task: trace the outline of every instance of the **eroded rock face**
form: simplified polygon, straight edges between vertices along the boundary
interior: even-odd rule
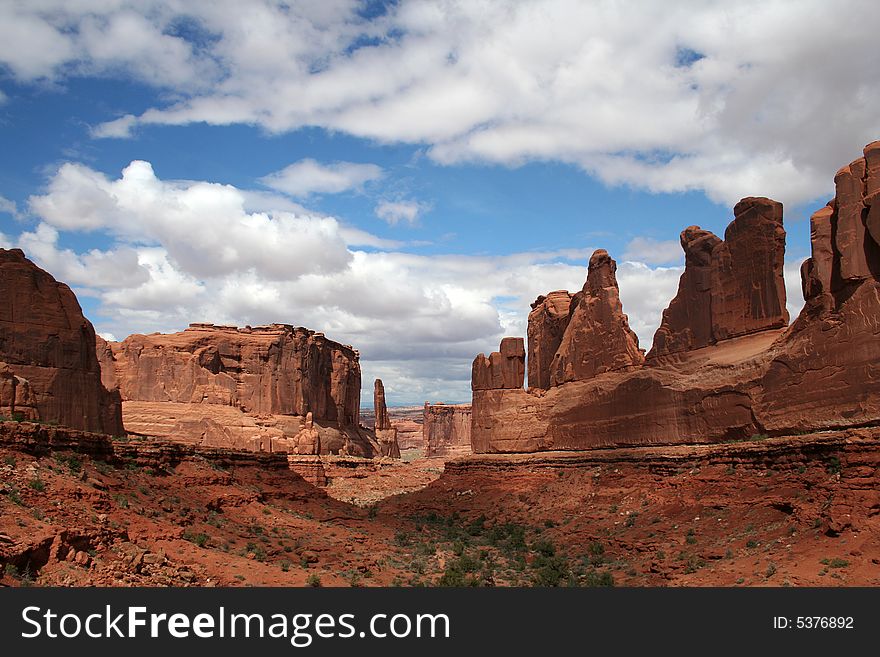
[[[356,426],[358,422],[361,378],[357,352],[308,329],[279,324],[244,329],[206,324],[192,324],[187,330],[173,334],[132,335],[122,342],[112,344],[115,373],[124,400],[141,401],[214,404],[234,406],[247,413],[305,415],[311,411],[317,421],[335,422],[342,426]]]
[[[680,233],[680,241],[685,254],[685,270],[680,278],[678,292],[663,313],[661,325],[654,336],[653,347],[648,357],[706,347],[713,342],[711,305],[712,275],[712,251],[722,242],[716,235],[697,226],[690,226]]]
[[[841,169],[835,178],[837,197],[811,217],[812,256],[800,268],[806,305],[778,348],[762,382],[764,391],[761,407],[768,430],[792,426],[796,429],[846,427],[880,420],[880,255],[877,239],[865,225],[879,205],[880,142],[874,142],[865,148],[864,157]]]
[[[392,458],[400,458],[400,449],[397,438],[397,429],[391,425],[387,409],[384,386],[381,379],[376,379],[374,383],[374,399],[375,429],[376,439],[379,445],[379,455]]]
[[[28,380],[16,375],[11,367],[0,361],[0,417],[31,420],[39,420],[39,414],[35,404],[35,399]]]
[[[540,296],[530,305],[532,309],[528,318],[528,385],[533,388],[548,389],[551,385],[551,365],[569,322],[572,296],[567,290],[552,291],[545,296]]]
[[[71,428],[114,435],[123,434],[120,398],[102,385],[100,368],[96,354],[96,339],[93,326],[85,318],[73,292],[26,258],[22,250],[0,250],[0,390],[0,414],[15,413],[24,418],[56,423]]]
[[[385,396],[384,384],[381,379],[374,380],[374,402],[375,424],[375,429],[386,429],[391,428],[391,423],[388,414]]]
[[[472,390],[507,389],[518,389],[523,387],[525,371],[525,351],[523,338],[504,337],[501,342],[499,352],[492,352],[488,358],[483,354],[479,354],[475,359],[472,366]]]
[[[550,386],[557,386],[567,382],[588,380],[599,374],[641,365],[644,361],[644,353],[639,349],[637,335],[629,328],[627,316],[623,313],[616,276],[616,262],[603,250],[596,250],[590,258],[587,280],[582,290],[573,297],[570,307],[570,317],[550,368]]]
[[[118,385],[124,401],[123,410],[130,431],[199,444],[251,450],[316,454],[338,453],[373,458],[381,451],[373,433],[359,426],[360,369],[357,352],[308,329],[279,324],[241,328],[194,323],[185,331],[174,334],[133,335],[120,343],[110,343],[111,353],[100,348],[104,382]]]
[[[605,372],[544,390],[474,387],[472,441],[475,452],[520,452],[666,444],[706,443],[880,424],[880,252],[869,222],[879,203],[880,143],[866,147],[864,157],[845,167],[836,177],[838,196],[811,218],[812,257],[801,267],[806,304],[796,321],[787,329],[782,275],[784,244],[780,204],[764,198],[747,198],[737,205],[723,242],[693,226],[681,235],[688,263],[675,300],[670,304],[654,343],[654,355],[675,354],[675,358],[651,358],[644,365]],[[566,335],[573,329],[581,302],[576,294]]]
[[[786,308],[786,295],[783,273],[786,236],[782,221],[782,204],[763,197],[742,199],[734,208],[734,221],[726,228],[724,241],[712,250],[712,296],[711,300],[712,330],[714,341],[719,341],[764,330],[788,326],[789,317]]]
[[[461,455],[471,453],[471,406],[436,403],[432,404],[426,402],[424,408],[423,433],[426,457]]]
[[[788,321],[783,273],[785,242],[781,203],[762,197],[750,197],[742,200],[734,208],[734,220],[726,229],[723,241],[710,232],[693,225],[681,233],[681,242],[685,255],[685,271],[681,277],[677,294],[663,314],[662,323],[655,335],[649,358],[698,349],[735,337],[786,326]]]

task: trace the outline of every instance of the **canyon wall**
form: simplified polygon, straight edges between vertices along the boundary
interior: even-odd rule
[[[423,424],[422,425],[425,457],[444,456],[457,456],[471,453],[471,406],[436,403],[432,404],[426,402],[424,406]]]
[[[880,422],[880,245],[880,142],[866,146],[864,156],[841,170],[835,178],[837,196],[811,220],[812,257],[801,267],[806,306],[789,328],[782,271],[785,243],[781,204],[766,198],[746,198],[737,204],[723,240],[693,225],[680,235],[686,263],[677,295],[666,310],[651,351],[643,362],[620,305],[612,262],[603,251],[594,254],[584,289],[572,298],[566,319],[561,294],[552,321],[546,298],[539,297],[529,317],[530,355],[537,354],[528,391],[508,373],[516,371],[515,339],[504,338],[501,351],[487,358],[481,354],[474,361],[472,442],[475,452],[522,452],[652,444],[707,443],[830,428],[843,428]],[[547,350],[554,345],[553,328],[565,324],[564,332],[546,377]]]
[[[67,285],[58,281],[27,259],[22,251],[0,249],[0,381],[0,415],[61,425],[75,429],[115,435],[123,434],[120,397],[116,390],[108,390],[103,384],[96,349],[96,338],[93,326],[84,316],[75,295]]]
[[[173,334],[133,335],[121,342],[109,344],[109,351],[99,343],[103,379],[121,390],[126,428],[132,432],[213,446],[265,451],[282,451],[299,454],[338,453],[371,457],[381,452],[373,434],[359,425],[361,375],[357,351],[308,329],[281,324],[242,328],[193,323],[187,330]]]

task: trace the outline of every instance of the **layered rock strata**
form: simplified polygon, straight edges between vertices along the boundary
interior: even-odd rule
[[[76,429],[118,435],[123,433],[120,398],[118,394],[103,387],[96,350],[96,338],[93,326],[83,315],[80,305],[71,289],[27,259],[22,251],[0,249],[0,388],[0,415],[57,424]]]
[[[528,318],[528,332],[527,336],[528,350],[527,366],[528,370],[528,385],[532,388],[548,389],[551,385],[551,365],[562,340],[570,318],[570,308],[573,296],[567,291],[559,290],[540,296],[531,305],[532,309]]]
[[[550,385],[554,386],[571,381],[587,380],[605,372],[621,370],[641,365],[644,361],[644,354],[639,348],[637,335],[629,328],[627,316],[623,313],[616,276],[616,263],[605,250],[596,250],[590,258],[587,279],[582,290],[573,296],[570,306],[568,322],[550,367]]]
[[[471,453],[471,406],[436,403],[432,404],[426,402],[424,406],[423,433],[423,442],[425,446],[425,457],[445,457],[462,455]]]
[[[485,356],[479,355],[474,363],[472,441],[475,452],[523,452],[621,446],[709,443],[880,423],[880,249],[872,231],[880,202],[880,142],[865,148],[865,155],[836,174],[836,197],[811,218],[812,256],[801,267],[805,307],[789,329],[782,276],[785,235],[781,205],[766,198],[748,198],[738,203],[724,241],[694,226],[681,233],[687,262],[677,295],[666,311],[647,362],[638,365],[626,340],[598,339],[582,342],[581,352],[594,362],[623,362],[621,369],[582,368],[582,376],[552,377],[549,389],[534,386],[528,391],[486,377]],[[572,299],[566,335],[573,330],[580,302]],[[575,343],[562,338],[555,360],[563,360],[559,353]]]
[[[119,343],[111,343],[109,353],[99,342],[103,381],[120,389],[127,428],[135,433],[228,448],[303,454],[339,453],[372,458],[381,451],[373,433],[358,425],[361,376],[357,351],[304,328],[280,324],[242,328],[193,323],[188,329],[176,334],[134,335]]]
[[[785,327],[788,323],[783,273],[785,242],[781,204],[766,198],[749,197],[742,200],[734,208],[734,219],[725,232],[724,241],[697,226],[690,226],[681,233],[680,239],[685,255],[685,271],[680,280],[678,293],[664,312],[661,325],[655,334],[650,358],[702,348],[723,340],[764,330]]]

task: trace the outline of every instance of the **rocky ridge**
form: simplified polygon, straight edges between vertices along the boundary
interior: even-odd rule
[[[549,387],[522,388],[514,378],[494,375],[519,355],[510,349],[474,359],[472,440],[475,452],[527,452],[621,446],[694,444],[880,423],[879,347],[880,319],[880,249],[870,230],[877,205],[879,142],[867,145],[865,155],[837,173],[835,199],[811,218],[812,257],[801,268],[806,306],[788,329],[782,274],[785,236],[781,204],[766,198],[746,198],[737,204],[723,241],[693,225],[681,234],[687,263],[676,296],[666,311],[647,361],[639,363],[637,342],[628,330],[616,292],[613,263],[602,250],[594,254],[582,298],[590,298],[593,310],[575,322],[581,304],[577,294],[571,301],[570,317],[556,354]],[[530,335],[546,335],[547,314],[540,299],[530,315]],[[544,354],[550,340],[536,341],[534,352]]]

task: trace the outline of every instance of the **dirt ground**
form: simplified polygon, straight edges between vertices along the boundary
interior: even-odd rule
[[[190,458],[162,472],[132,463],[110,463],[66,450],[38,456],[0,445],[0,565],[3,585],[294,586],[484,585],[597,586],[831,586],[880,584],[880,443],[870,433],[822,444],[810,453],[775,440],[736,445],[736,453],[662,451],[647,459],[609,450],[600,459],[473,457],[448,463],[441,476],[442,460],[419,458],[332,481],[327,489],[315,488],[290,471],[247,466],[223,468],[203,458]]]

